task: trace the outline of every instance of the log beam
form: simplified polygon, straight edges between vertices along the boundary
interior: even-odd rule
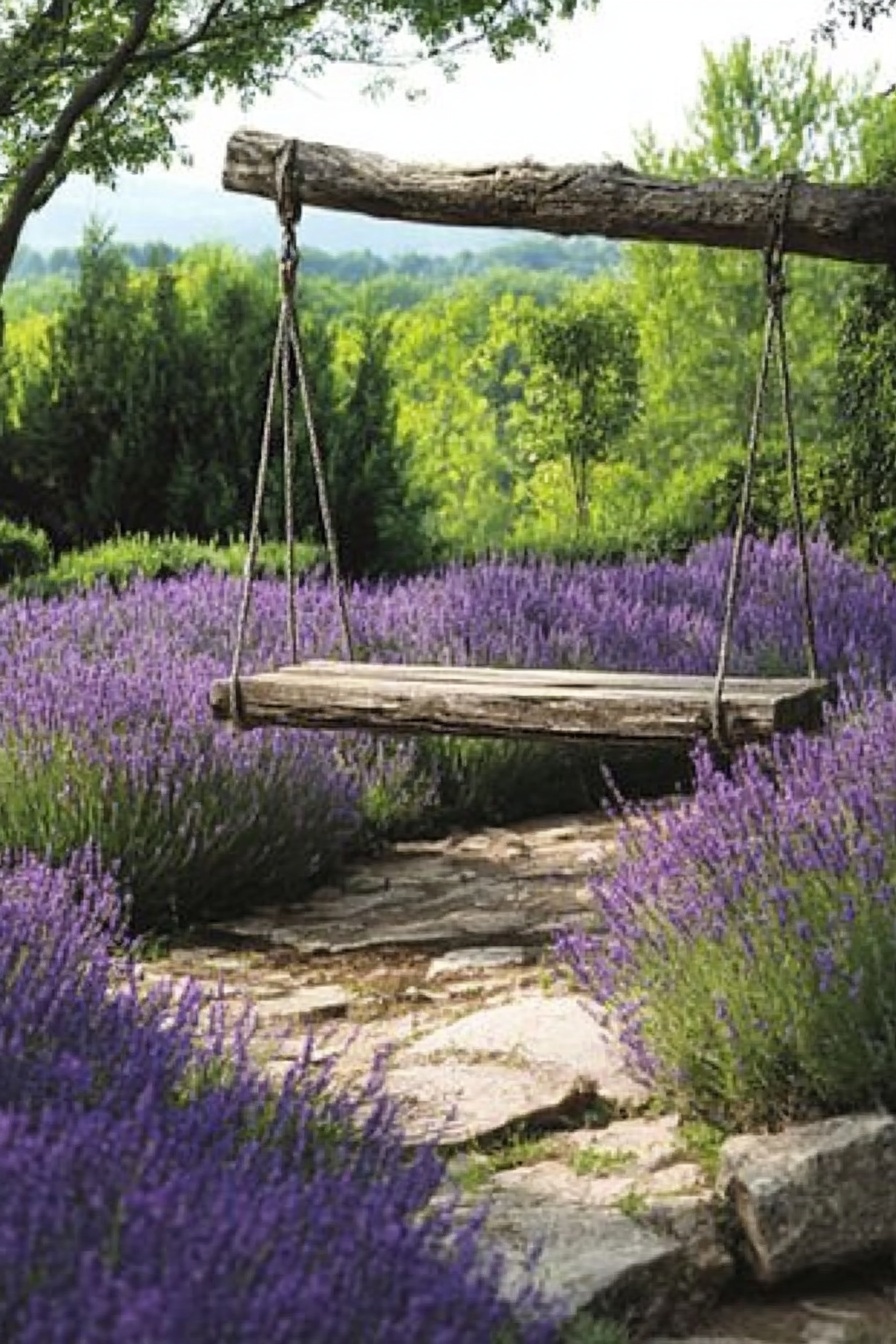
[[[620,164],[549,166],[529,161],[473,167],[396,162],[377,155],[314,142],[297,141],[293,190],[302,204],[384,218],[437,224],[537,230],[565,236],[596,235],[612,239],[676,242],[723,248],[762,249],[768,242],[770,214],[778,191],[776,182],[736,179],[689,182],[646,177]],[[788,251],[838,260],[871,263],[896,263],[896,190],[881,187],[830,185],[797,180],[792,191],[787,232]],[[224,189],[276,200],[276,172],[291,143],[287,137],[241,128],[228,141],[223,178]]]

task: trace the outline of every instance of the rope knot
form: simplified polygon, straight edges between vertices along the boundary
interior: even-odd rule
[[[297,241],[295,224],[288,222],[282,225],[282,238],[279,268],[281,295],[286,298],[292,297],[296,289],[300,256]]]
[[[301,202],[297,193],[297,183],[300,176],[298,152],[298,141],[291,139],[285,142],[275,154],[274,172],[277,208],[281,225],[285,229],[289,227],[295,228],[301,218]]]
[[[289,297],[295,293],[299,261],[299,251],[297,241],[297,227],[301,218],[302,208],[297,191],[297,183],[299,176],[298,143],[294,138],[285,142],[275,156],[275,181],[277,208],[281,229],[280,283],[282,296]]]

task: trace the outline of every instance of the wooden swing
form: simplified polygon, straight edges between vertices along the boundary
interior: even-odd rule
[[[747,461],[728,575],[716,674],[702,677],[651,674],[366,663],[355,661],[347,597],[340,573],[337,541],[313,417],[304,355],[296,321],[297,225],[300,216],[298,142],[286,141],[275,155],[275,191],[282,232],[280,271],[281,297],[231,676],[212,683],[210,701],[214,715],[244,729],[273,725],[318,729],[351,729],[398,735],[441,734],[469,736],[646,742],[685,741],[708,735],[726,747],[767,739],[778,732],[819,729],[830,686],[818,676],[812,599],[791,400],[784,317],[784,245],[794,178],[785,175],[776,185],[768,238],[764,249],[767,305],[764,342],[747,448]],[[728,664],[766,391],[776,336],[792,503],[800,557],[807,677],[773,679],[728,677]],[[346,660],[299,662],[293,560],[293,463],[291,390],[293,366],[297,374],[336,603],[340,617]],[[288,633],[293,662],[272,671],[242,676],[241,666],[260,540],[261,520],[278,381],[282,398]]]

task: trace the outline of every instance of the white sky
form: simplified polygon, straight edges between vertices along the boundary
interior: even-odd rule
[[[603,0],[599,11],[556,26],[552,52],[523,51],[511,62],[499,66],[482,52],[468,56],[457,79],[449,85],[437,74],[427,75],[428,100],[411,104],[399,93],[378,104],[362,95],[363,78],[357,70],[334,70],[312,85],[287,84],[243,114],[235,97],[219,106],[203,101],[183,137],[195,159],[187,173],[195,182],[219,183],[227,136],[240,124],[379,152],[391,157],[470,161],[531,156],[548,162],[629,158],[633,131],[652,123],[666,144],[684,129],[684,112],[696,99],[704,47],[718,54],[738,37],[749,36],[759,48],[787,41],[806,48],[826,8],[825,0]],[[879,62],[882,87],[896,79],[896,20],[878,23],[873,34],[847,35],[833,54],[827,44],[820,47],[822,59],[839,70],[861,72]]]

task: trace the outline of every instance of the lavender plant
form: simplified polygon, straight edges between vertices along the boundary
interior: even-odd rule
[[[205,572],[167,581],[138,581],[119,594],[103,586],[50,601],[0,599],[0,842],[62,857],[92,839],[133,889],[137,922],[151,924],[296,897],[364,835],[371,817],[386,831],[447,801],[459,810],[514,812],[513,797],[534,798],[533,781],[562,777],[578,793],[564,754],[546,759],[544,748],[432,742],[385,743],[357,735],[334,736],[275,730],[238,737],[209,719],[207,684],[227,671],[238,593],[235,579]],[[706,673],[714,667],[728,544],[721,542],[698,548],[686,563],[646,562],[613,567],[493,560],[388,584],[360,585],[349,595],[360,656],[387,660]],[[819,541],[812,548],[820,658],[824,669],[883,684],[896,670],[896,587],[883,571],[864,570]],[[801,670],[796,548],[786,539],[751,547],[736,639],[734,670],[745,672]],[[340,628],[327,584],[312,573],[299,582],[299,657],[341,656]],[[285,654],[283,585],[266,579],[257,585],[245,670],[275,665]],[[541,791],[541,806],[560,806],[564,799]]]
[[[251,1026],[245,1017],[228,1027],[222,1012],[204,1010],[198,992],[162,986],[141,993],[134,962],[120,956],[122,918],[114,884],[100,870],[95,852],[84,851],[56,870],[26,856],[0,858],[0,1317],[0,1337],[8,1344],[184,1344],[299,1344],[312,1340],[338,1344],[547,1344],[556,1334],[549,1306],[528,1289],[505,1301],[497,1287],[500,1265],[483,1244],[479,1216],[464,1219],[449,1203],[432,1203],[444,1171],[431,1147],[409,1152],[376,1077],[354,1098],[338,1091],[308,1051],[279,1091],[254,1070],[250,1060]]]
[[[888,695],[870,692],[844,701],[825,738],[797,737],[743,753],[728,776],[714,770],[704,751],[697,755],[698,785],[693,800],[663,811],[632,810],[622,835],[624,859],[612,877],[592,883],[603,931],[594,936],[568,931],[559,938],[559,955],[578,981],[616,1019],[633,1065],[661,1096],[686,1112],[726,1127],[742,1128],[877,1106],[896,1107],[896,704]]]
[[[0,607],[0,843],[60,858],[93,841],[134,891],[134,917],[141,926],[192,920],[198,913],[221,912],[250,903],[293,899],[337,861],[360,827],[358,784],[340,764],[331,741],[305,733],[234,734],[212,722],[207,707],[208,684],[223,668],[236,584],[204,573],[191,580],[136,584],[119,597],[103,586],[59,601],[10,601]]]

